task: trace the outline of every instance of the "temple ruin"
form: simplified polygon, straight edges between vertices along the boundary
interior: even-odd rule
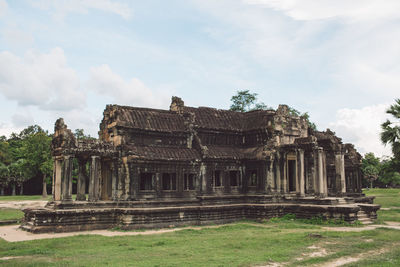
[[[61,118],[56,122],[52,148],[54,160],[53,199],[44,209],[26,209],[22,229],[34,232],[89,230],[119,227],[124,229],[222,223],[246,219],[260,220],[291,213],[301,218],[321,216],[327,219],[342,219],[349,222],[374,220],[380,205],[373,205],[373,197],[365,197],[361,191],[360,155],[351,144],[345,144],[329,129],[323,132],[312,130],[304,117],[291,115],[288,106],[280,105],[277,110],[257,110],[244,113],[205,107],[187,107],[180,98],[174,96],[169,110],[164,110],[113,105],[107,105],[100,127],[98,140],[77,140]],[[76,172],[76,199],[72,199],[73,177]]]

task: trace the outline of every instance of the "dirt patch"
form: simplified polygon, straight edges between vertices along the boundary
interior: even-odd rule
[[[382,249],[375,251],[370,251],[351,256],[342,257],[331,261],[320,264],[314,266],[324,266],[335,267],[359,261],[365,258],[376,256],[384,253],[389,251],[391,249],[387,248],[382,248]]]
[[[379,228],[387,228],[391,229],[400,230],[400,224],[396,222],[384,222],[387,224],[385,225],[378,224],[374,225],[370,225],[362,227],[324,227],[321,229],[330,231],[347,232],[359,232],[363,231],[372,230]]]
[[[322,248],[315,245],[311,245],[313,246],[306,247],[308,248],[306,249],[315,250],[307,253],[301,253],[302,257],[299,257],[295,259],[298,261],[300,261],[305,259],[306,258],[322,257],[328,255],[328,254],[325,248]]]
[[[47,203],[49,201],[40,200],[32,201],[28,200],[26,201],[8,201],[0,202],[0,208],[23,209],[26,208],[40,208],[44,207]]]
[[[400,207],[390,207],[386,208],[380,208],[380,210],[393,210],[400,209]]]
[[[10,256],[6,257],[2,257],[1,256],[0,261],[12,260],[13,259],[22,258],[25,256]]]

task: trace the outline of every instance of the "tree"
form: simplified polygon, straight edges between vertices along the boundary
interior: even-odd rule
[[[91,137],[89,133],[87,136],[84,132],[84,129],[75,129],[74,135],[77,140],[92,140],[96,138]]]
[[[237,91],[237,94],[231,97],[231,103],[230,110],[234,111],[243,112],[262,109],[263,110],[272,109],[262,102],[257,103],[257,93],[252,93],[248,90]],[[307,122],[309,127],[314,130],[318,130],[315,124],[309,120],[309,116],[308,111],[302,114],[297,110],[289,106],[289,114],[293,116],[300,116],[305,118]]]
[[[9,170],[7,166],[1,162],[0,163],[0,195],[3,196],[4,194],[4,189],[8,186],[9,180]]]
[[[392,158],[386,159],[381,162],[381,173],[379,179],[379,180],[383,185],[392,187],[399,186],[400,184],[400,172],[399,174],[400,166],[400,161],[393,157]]]
[[[378,159],[373,153],[366,153],[363,159],[362,160],[361,168],[363,172],[365,179],[370,183],[370,187],[373,188],[373,182],[377,180],[381,169],[379,157]]]
[[[8,167],[9,173],[9,182],[11,183],[12,189],[12,195],[16,195],[16,186],[19,185],[21,189],[20,194],[23,194],[23,188],[22,184],[26,179],[25,170],[26,172],[25,165],[25,161],[24,159],[20,159],[16,161],[11,163]]]
[[[250,93],[249,90],[241,90],[243,91],[238,91],[237,94],[231,97],[231,101],[232,103],[229,110],[241,112],[245,112],[258,109],[268,109],[267,104],[266,106],[263,102],[257,103],[257,93]]]
[[[27,177],[31,178],[41,174],[42,178],[42,182],[43,188],[42,197],[45,198],[47,197],[47,182],[52,173],[52,167],[53,165],[50,148],[51,142],[51,137],[47,135],[47,133],[43,131],[41,131],[28,135],[24,140],[22,149],[23,153],[23,157],[26,161],[25,166]]]
[[[396,159],[400,160],[400,99],[396,99],[394,104],[390,106],[386,113],[390,114],[398,121],[390,121],[389,119],[381,125],[382,130],[381,135],[381,140],[385,145],[389,144],[391,145],[393,154]]]

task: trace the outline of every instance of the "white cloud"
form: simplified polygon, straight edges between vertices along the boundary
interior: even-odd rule
[[[13,115],[12,116],[12,121],[14,126],[19,128],[20,127],[25,127],[28,125],[33,125],[34,123],[34,119],[31,113],[27,113],[27,112],[25,113],[16,113]]]
[[[6,1],[4,0],[0,0],[0,18],[5,15],[8,9],[8,5]]]
[[[399,18],[400,2],[397,0],[350,0],[352,1],[344,0],[273,0],[244,0],[245,3],[255,5],[262,6],[282,11],[288,16],[296,20],[315,20],[335,18],[341,18],[347,20],[354,21],[373,20],[385,18],[386,19]]]
[[[57,1],[49,0],[43,0],[39,1],[31,1],[31,4],[35,7],[52,12],[53,16],[56,20],[62,20],[70,13],[87,14],[89,11],[89,9],[95,9],[111,13],[118,15],[127,20],[132,17],[132,10],[127,4],[116,1],[108,0],[61,0]]]
[[[336,132],[337,136],[341,137],[344,143],[351,143],[355,144],[356,148],[362,153],[372,152],[379,157],[386,155],[391,155],[391,151],[389,146],[385,146],[380,142],[381,123],[385,121],[388,117],[385,112],[390,104],[378,104],[380,105],[375,105],[364,107],[360,109],[350,109],[348,108],[337,110],[335,121],[329,124],[330,129]]]
[[[31,47],[34,41],[34,39],[31,33],[23,31],[15,27],[10,27],[10,26],[6,28],[1,32],[5,41],[12,47]]]
[[[90,69],[91,77],[87,84],[89,90],[91,90],[101,95],[109,96],[118,104],[123,104],[133,106],[155,107],[160,108],[164,108],[168,106],[169,97],[161,92],[154,92],[147,87],[143,82],[136,78],[126,81],[120,76],[112,71],[108,65],[105,64],[97,67],[93,67]]]
[[[75,71],[67,66],[64,51],[60,48],[56,48],[51,50],[48,54],[44,54],[31,51],[27,52],[23,58],[21,58],[7,51],[0,53],[0,92],[8,99],[17,101],[19,105],[24,106],[34,105],[42,109],[55,110],[63,110],[68,109],[81,108],[85,106],[85,96],[80,87],[80,81]]]

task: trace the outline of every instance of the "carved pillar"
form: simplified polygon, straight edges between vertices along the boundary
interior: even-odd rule
[[[101,176],[100,157],[98,156],[92,156],[91,159],[90,167],[89,184],[89,195],[88,200],[92,202],[99,200],[99,180]]]
[[[317,161],[318,163],[318,169],[317,173],[318,181],[318,192],[320,196],[326,197],[327,195],[327,191],[326,174],[326,170],[325,157],[323,149],[320,146],[317,151],[318,157]]]
[[[267,176],[266,187],[266,192],[269,192],[274,191],[275,187],[274,176],[274,169],[273,171],[274,163],[274,158],[272,155],[267,163],[266,167],[267,171],[266,178]]]
[[[337,193],[346,193],[346,189],[345,172],[345,168],[344,155],[342,152],[339,152],[335,153],[335,160],[336,180],[336,185]]]
[[[201,181],[200,182],[201,187],[200,190],[202,194],[205,194],[207,191],[207,183],[206,170],[206,166],[202,163],[201,162],[200,169],[200,173],[199,177]]]
[[[60,201],[62,196],[61,197],[62,187],[62,160],[58,159],[55,159],[54,162],[54,169],[53,192],[53,200],[56,201]]]
[[[117,184],[118,180],[117,178],[118,174],[118,170],[116,161],[114,160],[113,159],[111,170],[112,174],[112,199],[113,201],[117,201],[118,199],[118,189]]]
[[[297,152],[297,176],[296,190],[297,192],[300,196],[304,196],[305,190],[305,184],[304,165],[304,150],[302,149],[298,149]]]
[[[161,178],[162,180],[161,175],[161,173],[157,172],[155,175],[155,187],[154,187],[157,197],[161,197],[162,183]]]
[[[123,160],[123,167],[125,171],[124,187],[123,189],[124,193],[123,198],[125,200],[129,200],[130,196],[130,181],[131,181],[130,177],[130,173],[128,161],[127,157],[124,157]]]
[[[283,165],[283,169],[282,182],[283,192],[286,193],[288,192],[288,178],[287,161],[287,155],[288,154],[284,153],[283,160],[282,159]]]
[[[280,153],[278,151],[277,153],[277,157],[275,166],[276,174],[276,190],[279,194],[282,190],[281,189],[281,167],[282,161],[280,157]]]
[[[69,155],[64,157],[64,166],[62,184],[63,182],[62,189],[62,201],[66,201],[67,202],[72,201],[72,174],[73,162],[73,158]]]

